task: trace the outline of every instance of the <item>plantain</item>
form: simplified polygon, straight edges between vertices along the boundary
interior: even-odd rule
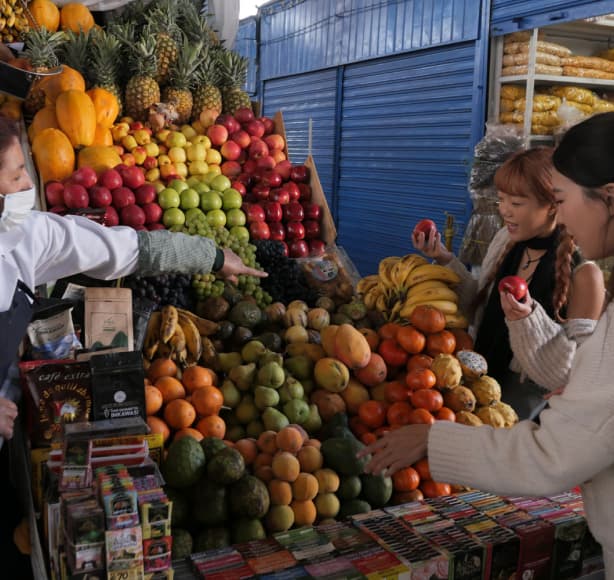
[[[404,302],[398,301],[393,307],[388,318],[389,321],[395,321],[399,319],[400,317],[400,313],[403,307],[403,303]]]
[[[467,329],[469,325],[467,318],[463,315],[458,312],[454,314],[445,314],[446,324],[446,328],[459,329]]]
[[[408,292],[407,297],[410,298],[411,296],[416,295],[424,291],[437,288],[449,288],[448,284],[442,281],[438,280],[426,280],[426,281],[418,283],[408,288]]]
[[[161,313],[160,338],[163,343],[167,343],[175,333],[178,325],[178,311],[173,305],[167,305],[162,308]]]
[[[217,367],[217,352],[213,343],[208,337],[202,337],[202,348],[201,361],[206,367],[215,368]]]
[[[356,286],[356,292],[360,294],[364,294],[370,289],[378,283],[379,279],[379,275],[369,275],[359,280]]]
[[[210,336],[216,333],[219,327],[220,326],[216,323],[207,319],[200,317],[193,313],[185,309],[177,308],[178,313],[181,313],[192,321],[198,330],[199,334],[202,336]]]
[[[370,310],[375,310],[376,306],[377,299],[384,294],[384,288],[380,281],[376,285],[371,288],[367,292],[363,297],[363,301],[366,307]]]
[[[410,273],[406,280],[407,287],[429,280],[439,280],[454,285],[460,282],[459,276],[449,268],[435,264],[426,264],[417,267]]]
[[[171,351],[174,353],[183,351],[186,347],[186,339],[181,325],[177,324],[174,333],[168,342],[171,348]]]
[[[448,314],[456,314],[458,310],[457,304],[448,300],[432,300],[434,301],[414,302],[408,305],[404,305],[400,313],[401,317],[409,319],[416,307],[420,305],[428,305],[438,309],[445,315]]]
[[[386,295],[383,293],[379,295],[378,296],[375,303],[375,309],[379,311],[379,312],[386,313],[388,312],[388,308],[387,304]]]
[[[143,352],[146,358],[152,360],[158,348],[160,335],[161,313],[158,311],[154,311],[151,315],[149,319],[143,344]]]
[[[179,310],[178,313],[178,321],[184,333],[186,346],[189,354],[197,362],[202,353],[202,339],[197,327],[191,319],[183,311]]]
[[[392,287],[393,283],[390,277],[390,270],[395,264],[401,260],[401,258],[397,256],[391,256],[383,259],[379,262],[378,271],[378,275],[381,281],[385,287]]]

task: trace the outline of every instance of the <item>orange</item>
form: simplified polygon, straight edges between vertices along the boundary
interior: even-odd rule
[[[239,440],[235,444],[235,448],[240,452],[244,459],[246,465],[251,465],[255,460],[258,453],[258,448],[256,443],[256,439],[252,438],[244,438]]]
[[[155,383],[158,378],[166,376],[175,376],[177,372],[177,366],[174,361],[168,358],[157,358],[151,362],[147,372],[147,378],[154,383]]]
[[[190,427],[186,427],[179,430],[174,434],[173,440],[176,441],[184,437],[188,436],[200,441],[204,438],[203,434],[199,431],[195,429]]]
[[[175,378],[168,376],[164,376],[157,379],[154,385],[161,393],[165,404],[176,399],[182,399],[186,396],[185,390],[180,381]]]
[[[271,430],[267,430],[262,432],[259,436],[257,440],[257,445],[260,451],[273,455],[278,449],[276,439],[277,433]]]
[[[418,473],[420,477],[421,481],[433,479],[432,478],[429,467],[428,459],[425,457],[418,461],[412,466]]]
[[[156,414],[161,408],[163,403],[163,396],[159,389],[152,385],[145,385],[145,395],[146,413],[148,416]]]
[[[281,429],[276,436],[276,442],[278,449],[279,449],[293,453],[297,453],[303,444],[303,438],[300,432],[294,427],[287,426]]]
[[[253,463],[254,470],[262,466],[272,466],[273,455],[265,452],[260,452],[256,457]]]
[[[202,416],[217,415],[222,407],[224,399],[221,391],[217,387],[211,386],[205,386],[207,387],[198,388],[192,392],[191,400],[198,413]]]
[[[193,406],[188,402],[183,399],[176,399],[169,402],[164,409],[164,418],[169,426],[177,430],[183,429],[192,425],[196,418],[196,412]]]
[[[197,365],[186,367],[183,371],[182,378],[182,382],[188,393],[191,393],[195,390],[204,387],[213,386],[213,373],[210,369]]]
[[[196,429],[202,433],[205,437],[210,436],[223,439],[226,433],[226,425],[223,419],[217,415],[210,415],[200,419],[196,425]]]
[[[170,434],[169,426],[161,419],[152,415],[147,418],[147,423],[152,433],[161,433],[163,437],[164,442],[166,442]]]

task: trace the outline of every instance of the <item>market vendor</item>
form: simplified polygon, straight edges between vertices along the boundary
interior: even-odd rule
[[[552,150],[544,146],[515,153],[495,173],[494,181],[497,191],[499,212],[505,224],[490,243],[477,280],[441,242],[440,234],[426,238],[424,233],[414,232],[413,241],[415,247],[438,263],[454,270],[462,279],[457,288],[462,310],[471,316],[475,341],[474,349],[486,357],[488,364],[488,375],[500,382],[503,400],[515,409],[520,419],[535,419],[545,406],[548,394],[565,385],[577,347],[593,332],[604,302],[605,290],[602,273],[596,264],[583,258],[573,239],[557,222],[557,209],[552,183]],[[522,303],[512,299],[509,293],[500,294],[497,288],[501,278],[514,274],[526,280],[530,292]]]
[[[244,265],[240,257],[228,249],[220,250],[211,239],[166,231],[137,231],[128,227],[106,228],[86,218],[75,216],[64,217],[32,210],[35,200],[35,188],[26,168],[17,124],[0,115],[0,281],[0,386],[0,436],[8,439],[12,437],[17,408],[13,400],[17,400],[19,392],[12,381],[18,349],[32,314],[35,286],[82,272],[99,279],[115,279],[134,273],[151,276],[170,271],[190,274],[214,271],[232,282],[241,274],[263,277],[266,273]],[[3,467],[1,497],[10,502],[7,469]],[[4,528],[0,537],[0,549],[4,552],[13,542]],[[6,468],[8,460],[7,450],[4,445],[0,457]],[[7,525],[9,518],[2,517],[2,528]]]

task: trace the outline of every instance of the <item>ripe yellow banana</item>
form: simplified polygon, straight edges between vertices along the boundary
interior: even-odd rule
[[[179,308],[177,308],[178,313],[181,313],[192,321],[198,330],[199,334],[202,336],[209,336],[214,334],[217,332],[219,325],[215,322],[209,320],[198,316],[190,311]]]
[[[446,324],[446,328],[459,329],[467,329],[469,325],[467,318],[463,315],[458,312],[454,314],[445,314]]]
[[[385,289],[381,282],[378,282],[375,286],[371,287],[363,297],[363,301],[365,305],[368,309],[372,310],[376,309],[376,303],[379,297],[385,293]]]
[[[371,275],[365,277],[358,281],[356,288],[356,292],[359,294],[364,294],[371,288],[377,284],[379,280],[379,276],[375,274]]]
[[[415,303],[437,301],[441,300],[455,302],[457,305],[458,301],[458,295],[454,290],[448,287],[442,288],[433,288],[425,290],[417,294],[409,295],[405,303],[405,305],[409,306]]]
[[[178,311],[173,305],[167,305],[162,308],[161,313],[160,338],[162,342],[167,343],[175,333],[178,325]]]
[[[197,327],[192,320],[181,311],[178,311],[178,320],[184,334],[186,346],[189,354],[197,362],[202,353],[202,339]]]
[[[154,311],[151,315],[149,319],[143,344],[143,353],[147,359],[152,360],[158,348],[160,336],[161,314],[159,311]]]
[[[445,282],[452,285],[457,284],[460,280],[459,276],[449,268],[435,264],[426,264],[417,267],[411,272],[406,280],[406,286],[410,287],[421,282],[429,280],[437,280]]]
[[[436,308],[441,311],[444,315],[449,314],[456,314],[458,310],[457,304],[448,300],[432,300],[434,301],[419,302],[415,302],[408,305],[404,305],[400,313],[403,318],[409,319],[415,308],[421,305],[428,305]]]
[[[437,288],[449,288],[448,284],[442,281],[438,280],[426,280],[426,281],[418,283],[412,286],[408,290],[407,297],[408,299],[423,292],[424,291]]]
[[[184,333],[182,327],[177,323],[174,333],[170,339],[169,342],[172,352],[177,353],[182,351],[186,349],[186,341]]]
[[[201,358],[201,362],[204,366],[212,368],[217,368],[217,352],[213,343],[208,337],[203,337],[203,348]]]
[[[381,293],[383,294],[378,295],[378,296],[375,303],[375,309],[383,313],[387,313],[388,309],[387,302],[385,294]]]
[[[401,260],[401,258],[396,256],[392,256],[382,259],[379,263],[378,270],[378,274],[381,282],[387,287],[392,287],[394,284],[390,277],[390,270],[395,264]]]

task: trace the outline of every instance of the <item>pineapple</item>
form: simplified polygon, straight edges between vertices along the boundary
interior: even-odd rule
[[[142,37],[133,47],[133,51],[130,56],[130,65],[132,76],[127,84],[125,94],[125,113],[134,119],[143,121],[147,120],[149,107],[160,101],[160,88],[154,77],[156,70],[156,39],[146,29]]]
[[[221,93],[217,85],[219,84],[219,75],[217,69],[217,62],[214,50],[204,51],[198,78],[199,84],[193,92],[193,98],[192,121],[199,119],[207,126],[214,123],[215,119],[222,113],[222,98]]]
[[[78,71],[87,82],[89,68],[88,55],[90,36],[90,32],[85,32],[80,31],[78,34],[69,30],[65,32],[65,41],[59,51],[59,57],[62,63]]]
[[[219,69],[221,77],[223,109],[223,113],[234,114],[237,109],[251,107],[251,103],[249,95],[240,88],[245,84],[247,72],[248,59],[241,56],[237,53],[226,50],[222,50],[219,57]]]
[[[95,31],[91,36],[90,51],[90,75],[93,87],[99,87],[105,89],[117,97],[121,112],[122,105],[122,93],[119,81],[121,63],[122,65],[121,52],[122,50],[120,41],[112,35],[101,29]]]
[[[154,78],[161,86],[168,82],[171,68],[178,58],[179,50],[176,39],[180,32],[176,23],[177,13],[177,6],[174,0],[159,0],[155,8],[146,16],[150,29],[154,32],[156,43],[156,52],[157,66]]]
[[[184,38],[178,57],[175,63],[171,68],[170,79],[170,83],[164,90],[162,96],[163,102],[174,104],[177,115],[176,123],[183,124],[189,122],[192,111],[193,103],[193,98],[191,90],[196,85],[195,80],[199,73],[203,44],[202,42],[193,43]]]
[[[43,27],[39,29],[30,29],[24,36],[24,56],[30,60],[34,72],[43,73],[59,65],[59,61],[56,53],[63,42],[64,36],[62,32],[58,32],[52,33]],[[32,84],[24,102],[24,108],[27,113],[33,115],[45,106],[45,94],[43,88],[45,77],[36,80]]]

